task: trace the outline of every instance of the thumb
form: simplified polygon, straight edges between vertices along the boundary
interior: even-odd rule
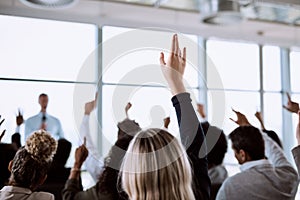
[[[162,65],[166,65],[164,58],[164,54],[165,53],[161,52],[160,57],[160,64]]]

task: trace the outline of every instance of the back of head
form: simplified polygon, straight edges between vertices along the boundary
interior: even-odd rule
[[[101,193],[106,194],[111,194],[113,197],[113,199],[119,199],[123,194],[119,192],[119,188],[120,186],[118,180],[119,171],[121,163],[128,148],[130,142],[133,138],[133,136],[129,135],[124,135],[123,137],[119,137],[115,144],[112,147],[108,155],[105,159],[104,169],[99,178],[99,180],[97,184],[97,188]]]
[[[61,138],[63,139],[59,139],[57,143],[57,149],[55,154],[53,158],[53,165],[56,166],[60,167],[64,167],[69,157],[71,151],[72,145],[68,140]]]
[[[45,131],[41,130],[33,133],[27,140],[25,146],[18,150],[14,158],[11,170],[10,185],[28,188],[34,190],[38,186],[40,182],[47,174],[47,172],[51,164],[53,156],[56,150],[57,144],[55,140]]]
[[[217,127],[213,126],[210,126],[208,122],[204,122],[206,123],[201,123],[201,125],[206,136],[208,132],[211,136],[212,142],[208,141],[207,140],[207,144],[208,148],[211,142],[211,145],[213,145],[212,149],[209,152],[207,156],[208,162],[209,165],[214,166],[222,164],[224,158],[227,151],[227,148],[228,146],[226,137],[223,131]],[[216,138],[217,138],[217,142],[215,143]],[[207,139],[209,138],[207,137],[206,137]]]
[[[172,136],[171,134],[164,130],[158,129],[149,129],[140,132],[136,135],[130,144],[124,158],[121,170],[122,170],[122,185],[125,191],[131,200],[158,200],[156,199],[165,200],[191,200],[195,198],[192,190],[192,181],[191,168],[186,154],[184,149],[177,139]]]
[[[230,138],[232,142],[232,146],[236,151],[243,150],[251,157],[251,160],[257,160],[265,158],[264,149],[264,141],[262,136],[260,130],[252,126],[240,126],[230,133],[229,138]]]

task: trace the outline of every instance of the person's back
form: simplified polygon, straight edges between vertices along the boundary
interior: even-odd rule
[[[232,146],[235,152],[235,156],[241,165],[241,172],[227,179],[223,184],[217,196],[217,199],[224,199],[237,200],[242,198],[245,200],[255,199],[259,200],[268,199],[278,199],[282,200],[287,199],[294,199],[297,190],[298,180],[298,176],[295,170],[286,159],[280,147],[270,138],[265,133],[261,134],[257,128],[250,126],[236,128],[229,136],[233,144]],[[264,151],[266,156],[269,159],[265,159]]]
[[[10,162],[8,167],[11,172],[10,180],[9,181],[9,185],[4,187],[0,191],[0,199],[14,200],[14,199],[47,200],[54,200],[54,196],[52,194],[43,192],[34,192],[36,188],[44,182],[47,177],[47,172],[49,167],[50,167],[53,155],[55,153],[57,144],[55,140],[48,133],[44,131],[34,132],[26,141],[25,147],[20,148],[17,152],[13,160]]]

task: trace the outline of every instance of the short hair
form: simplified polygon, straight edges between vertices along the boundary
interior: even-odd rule
[[[265,151],[264,142],[261,132],[260,131],[260,130],[252,126],[240,126],[230,133],[229,138],[231,139],[233,148],[238,151],[243,150],[250,156],[252,160],[257,160],[265,158],[264,149]]]
[[[38,131],[33,133],[26,141],[26,145],[18,150],[14,158],[12,167],[10,180],[9,184],[11,185],[28,188],[32,190],[36,188],[39,182],[47,173],[52,161],[53,156],[55,153],[57,146],[57,144],[50,134],[43,130]]]
[[[210,164],[218,165],[222,164],[223,161],[226,153],[227,151],[228,145],[227,141],[226,136],[222,130],[215,126],[209,126],[211,125],[207,122],[202,122],[201,124],[204,134],[207,135],[208,130],[209,132],[209,134],[213,134],[213,138],[218,138],[217,141],[209,152],[207,156],[208,162]],[[207,145],[209,145],[208,143],[207,141]]]
[[[72,145],[69,141],[63,138],[62,138],[57,141],[57,149],[55,154],[53,158],[53,165],[58,166],[65,166],[66,163],[69,157],[71,151]]]
[[[192,176],[191,167],[188,158],[184,149],[177,139],[165,130],[152,128],[140,132],[134,137],[129,146],[124,158],[121,169],[121,176],[123,188],[129,197],[129,199],[136,200],[136,199],[143,200],[154,200],[158,199],[163,200],[191,200],[195,199],[192,187]]]
[[[44,97],[48,97],[48,95],[44,93],[41,93],[39,96],[39,98]]]

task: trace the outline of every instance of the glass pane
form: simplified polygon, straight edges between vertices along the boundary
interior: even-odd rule
[[[142,128],[147,128],[154,127],[159,128],[163,127],[163,119],[168,116],[170,116],[171,120],[168,130],[178,138],[178,128],[176,114],[171,101],[171,94],[169,90],[165,88],[143,87],[115,86],[103,86],[103,111],[102,116],[103,120],[102,124],[103,124],[102,130],[103,132],[104,138],[102,142],[104,155],[106,155],[112,144],[116,141],[117,135],[117,123],[125,119],[125,113],[124,109],[128,101],[132,103],[132,107],[129,112],[129,118],[134,120],[139,123]],[[192,90],[194,98],[195,100],[198,95],[198,90]],[[196,100],[192,102],[195,104]]]
[[[222,41],[212,40],[207,40],[207,62],[208,60],[207,74],[208,88],[226,89],[253,90],[259,90],[259,52],[258,45],[254,44],[250,44],[233,42]],[[223,88],[216,84],[216,75],[214,72],[215,69],[219,74],[223,83]]]
[[[0,15],[0,27],[6,27],[0,31],[0,52],[1,56],[0,65],[0,76],[7,78],[23,78],[27,79],[76,81],[82,67],[85,61],[96,46],[96,35],[97,31],[96,26],[89,24],[85,24],[65,22],[19,17],[6,16]],[[95,81],[95,68],[92,72],[79,81]]]
[[[263,49],[263,84],[264,90],[269,91],[280,91],[281,89],[281,80],[280,55],[280,51],[279,47],[273,46],[264,46]]]
[[[300,92],[299,76],[300,72],[300,52],[295,52],[297,51],[290,53],[290,61],[291,79],[291,87],[292,91],[296,92]]]
[[[282,140],[282,101],[281,94],[279,93],[265,93],[264,96],[264,118],[265,126],[267,130],[272,130],[276,132],[280,139],[281,138]]]
[[[124,28],[104,26],[103,29],[103,82],[107,83],[130,84],[143,85],[141,84],[152,85],[166,85],[160,69],[159,58],[161,52],[165,52],[165,60],[167,60],[168,52],[169,51],[172,33],[168,32],[147,30],[139,30]],[[198,87],[198,72],[197,68],[198,64],[198,53],[197,37],[192,35],[178,35],[182,46],[186,46],[188,50],[187,59],[188,63],[184,77],[190,87]],[[136,38],[143,38],[140,40]]]
[[[19,108],[21,110],[25,120],[30,117],[39,113],[40,109],[38,102],[38,95],[45,92],[49,98],[49,102],[47,110],[49,114],[58,118],[61,123],[65,138],[73,144],[72,152],[77,148],[79,136],[78,132],[84,111],[84,103],[93,98],[95,89],[94,85],[49,83],[45,83],[13,81],[0,81],[0,91],[14,91],[5,93],[5,97],[2,98],[2,105],[6,105],[1,107],[1,115],[5,120],[0,129],[6,129],[7,131],[2,142],[11,142],[10,136],[15,132],[16,124],[16,120],[15,118]],[[85,90],[81,94],[81,99],[74,91],[75,86],[83,88]],[[74,159],[74,154],[71,152],[69,161],[67,165],[72,167]],[[23,124],[20,131],[22,144],[24,145],[24,124]],[[75,113],[79,113],[76,117]],[[92,131],[96,129],[92,127]]]

